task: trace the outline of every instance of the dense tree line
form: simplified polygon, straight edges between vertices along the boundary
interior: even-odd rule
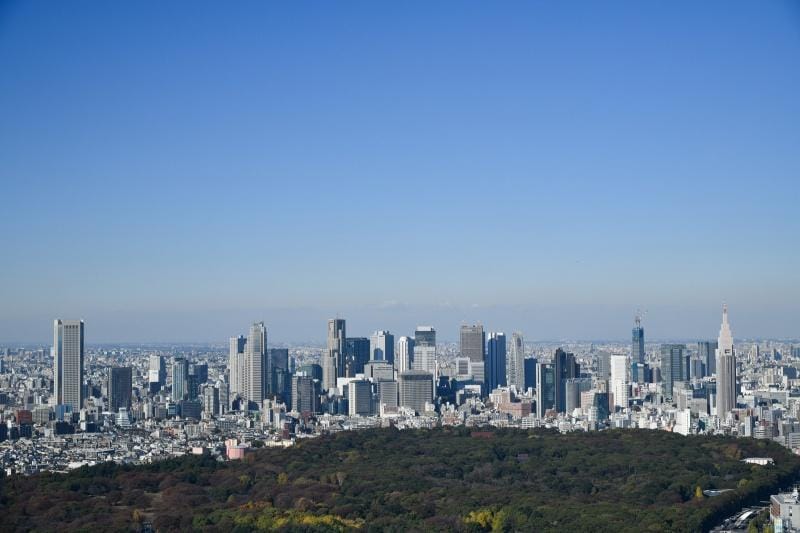
[[[1,530],[102,530],[137,531],[146,523],[161,531],[186,530],[229,531],[277,530],[328,531],[363,530],[550,531],[703,531],[742,506],[764,499],[773,491],[794,481],[800,472],[800,459],[776,444],[761,440],[714,437],[685,437],[661,431],[623,430],[562,435],[548,431],[498,430],[479,435],[464,427],[420,431],[384,429],[349,432],[303,441],[292,449],[259,449],[240,462],[220,463],[208,457],[186,457],[138,467],[111,464],[85,467],[65,475],[51,474],[4,478],[0,490]],[[740,461],[753,456],[774,458],[775,466],[755,466]],[[703,497],[703,489],[735,489],[715,498]]]

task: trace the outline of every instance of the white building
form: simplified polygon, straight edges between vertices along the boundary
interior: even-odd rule
[[[628,357],[625,355],[614,355],[610,357],[611,377],[610,383],[611,387],[611,391],[613,395],[614,405],[620,407],[627,408],[629,399],[628,386]]]
[[[395,356],[395,367],[398,372],[402,372],[413,369],[414,353],[415,344],[414,343],[414,339],[406,336],[403,336],[399,338],[397,345],[397,350]]]

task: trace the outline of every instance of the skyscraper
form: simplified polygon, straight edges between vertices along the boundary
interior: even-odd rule
[[[151,391],[156,392],[166,385],[167,372],[164,357],[156,354],[151,354],[149,357],[149,366],[148,377]]]
[[[507,382],[506,379],[506,337],[504,333],[500,332],[491,332],[489,336],[488,343],[487,357],[485,369],[486,388],[490,392],[499,386],[505,386]]]
[[[571,378],[580,377],[580,369],[576,361],[573,353],[566,352],[559,347],[554,354],[555,380],[555,408],[557,412],[563,413],[566,409],[566,381]]]
[[[418,326],[415,332],[414,345],[414,357],[412,363],[413,369],[427,372],[436,377],[436,333],[435,329],[429,326]]]
[[[675,382],[684,381],[689,377],[685,375],[686,365],[686,348],[685,344],[662,344],[660,349],[661,353],[661,367],[662,389],[664,397],[671,401],[673,398],[673,391]]]
[[[598,379],[603,380],[610,380],[611,376],[611,354],[606,351],[601,351],[597,353],[596,358],[597,370],[596,374]]]
[[[345,320],[337,318],[328,320],[327,345],[327,353],[322,357],[323,379],[323,389],[328,390],[336,387],[336,378],[346,376],[345,351],[346,327]]]
[[[628,395],[628,371],[629,367],[628,362],[628,357],[625,355],[613,355],[610,359],[610,373],[611,377],[610,381],[611,391],[613,395],[614,405],[619,407],[628,408],[629,393]]]
[[[276,369],[289,370],[289,352],[288,348],[272,348],[268,350],[270,355],[269,358],[270,363],[269,365],[271,369]]]
[[[736,362],[732,334],[728,320],[728,314],[727,305],[723,305],[723,309],[721,326],[718,339],[718,347],[716,353],[717,381],[717,416],[723,418],[736,407],[737,394],[736,389]]]
[[[472,325],[462,325],[460,329],[460,351],[462,357],[468,357],[473,362],[483,362],[485,359],[485,333],[482,325],[478,324]]]
[[[631,361],[634,363],[645,363],[644,331],[641,325],[641,316],[637,315],[635,318],[635,325],[632,331],[632,344]]]
[[[364,366],[370,359],[370,339],[363,337],[349,337],[345,339],[345,377],[355,377],[355,375],[364,371]]]
[[[514,332],[512,335],[510,351],[507,361],[507,375],[508,385],[515,388],[519,391],[524,390],[524,342],[521,332]]]
[[[268,370],[267,357],[267,333],[266,328],[263,322],[258,322],[251,325],[245,349],[245,371],[244,398],[259,405],[266,396],[267,370]]]
[[[554,364],[544,363],[538,363],[536,367],[536,410],[538,418],[543,418],[547,410],[556,408],[556,373]]]
[[[181,357],[174,359],[172,366],[172,382],[171,397],[174,402],[180,402],[188,397],[189,387],[189,366],[188,361],[184,358]]]
[[[312,414],[318,412],[318,398],[317,383],[311,376],[299,375],[292,376],[291,395],[291,409],[299,413],[307,412]]]
[[[82,408],[84,396],[83,389],[84,361],[84,322],[80,320],[54,320],[54,340],[53,345],[54,367],[54,392],[56,404],[70,406],[71,410],[77,412]]]
[[[132,386],[132,367],[113,367],[109,368],[108,381],[108,388],[109,410],[113,413],[117,413],[120,408],[130,409],[131,404]]]
[[[524,377],[523,390],[528,390],[536,387],[536,380],[537,370],[536,372],[537,359],[534,357],[528,357],[530,358],[525,358],[523,362],[524,366]]]
[[[395,366],[398,372],[404,372],[413,368],[414,352],[415,344],[414,338],[403,336],[398,339],[396,356],[395,361]]]
[[[372,413],[372,383],[364,379],[356,379],[348,383],[348,414],[351,416],[357,415],[368,416]]]
[[[718,346],[718,341],[700,341],[698,344],[698,355],[700,359],[706,366],[706,375],[710,376],[716,374],[716,353]]]
[[[391,364],[394,364],[394,337],[390,332],[381,330],[382,331],[375,331],[370,339],[370,360],[385,361]]]
[[[229,390],[230,394],[242,394],[244,389],[243,377],[245,373],[245,349],[247,342],[245,336],[240,335],[236,337],[230,337],[229,342],[229,358],[228,362],[229,378],[230,385]]]

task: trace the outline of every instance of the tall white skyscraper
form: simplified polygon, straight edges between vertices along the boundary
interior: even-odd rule
[[[427,372],[434,376],[434,381],[436,378],[436,332],[433,327],[425,326],[418,326],[415,332],[414,347],[414,355],[412,363],[413,369]]]
[[[395,367],[398,372],[402,372],[413,369],[412,368],[414,357],[414,347],[415,349],[414,339],[406,336],[403,336],[398,339],[397,350],[395,356]]]
[[[74,413],[82,408],[83,400],[84,346],[84,322],[80,320],[54,320],[54,329],[53,353],[54,361],[54,394],[57,405],[69,405]]]
[[[266,379],[267,363],[266,359],[267,355],[267,333],[266,328],[263,322],[253,323],[250,329],[247,340],[245,350],[245,375],[244,392],[243,396],[248,400],[260,404],[265,397],[266,387],[265,389]]]
[[[611,390],[613,397],[615,406],[623,407],[627,408],[629,399],[628,388],[628,369],[629,367],[627,355],[612,355],[610,358]]]
[[[507,363],[507,367],[508,385],[515,387],[519,391],[524,390],[524,343],[522,334],[519,331],[512,334],[511,344],[509,348]]]
[[[728,320],[728,314],[727,305],[723,305],[722,322],[718,339],[718,347],[716,352],[717,388],[717,416],[723,418],[736,407],[736,362],[732,334]]]

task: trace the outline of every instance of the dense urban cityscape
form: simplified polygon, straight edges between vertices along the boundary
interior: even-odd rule
[[[0,531],[259,532],[426,532],[800,533],[800,123],[799,2],[424,2],[59,2],[0,2]]]
[[[327,347],[309,346],[270,347],[264,322],[252,323],[247,334],[230,337],[227,351],[218,346],[87,346],[88,325],[81,320],[54,320],[52,347],[4,347],[0,377],[0,459],[6,475],[59,472],[109,461],[138,465],[189,454],[208,454],[221,461],[241,459],[252,449],[268,446],[290,446],[298,440],[341,431],[380,427],[429,428],[441,426],[555,428],[561,433],[619,428],[639,428],[683,434],[731,435],[744,438],[770,439],[800,454],[800,382],[797,373],[800,351],[799,341],[734,341],[725,305],[717,340],[702,340],[691,343],[647,343],[641,317],[636,315],[630,343],[570,343],[562,346],[525,342],[522,333],[487,332],[481,324],[461,325],[458,343],[441,343],[433,326],[419,326],[412,336],[395,337],[390,331],[378,330],[368,337],[348,337],[345,318],[328,320]]]

